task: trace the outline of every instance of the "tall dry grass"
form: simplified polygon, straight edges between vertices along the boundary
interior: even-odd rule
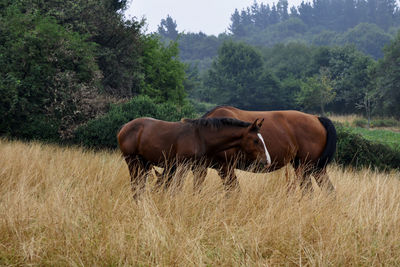
[[[342,123],[349,123],[351,125],[353,124],[355,120],[359,120],[363,118],[362,116],[355,114],[340,115],[336,114],[333,114],[328,117],[333,121],[334,121]]]
[[[183,190],[175,195],[151,192],[151,184],[140,202],[132,201],[127,168],[119,153],[93,153],[74,148],[64,148],[34,143],[11,142],[0,140],[0,265],[61,265],[75,266],[82,265],[197,266],[208,265],[212,266],[309,265],[400,265],[400,173],[383,174],[366,170],[358,172],[333,166],[329,168],[329,173],[337,190],[336,198],[317,190],[313,196],[301,197],[300,191],[287,195],[285,184],[285,170],[267,174],[238,173],[242,192],[226,198],[219,177],[210,169],[202,193],[193,194],[191,174],[187,177]],[[289,176],[294,173],[289,169]]]

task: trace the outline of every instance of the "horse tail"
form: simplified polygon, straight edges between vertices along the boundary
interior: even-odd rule
[[[321,169],[326,167],[325,166],[333,160],[336,150],[337,136],[335,127],[330,119],[329,119],[325,117],[318,117],[318,118],[321,123],[325,128],[327,132],[327,137],[326,144],[324,150],[321,155],[317,164],[317,167]]]

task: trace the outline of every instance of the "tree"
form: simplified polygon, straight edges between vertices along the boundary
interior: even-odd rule
[[[171,16],[167,15],[167,17],[166,19],[162,19],[160,24],[158,27],[158,33],[166,39],[175,41],[178,37],[179,34],[177,30],[177,24],[175,20],[173,20]]]
[[[20,7],[15,5],[7,7],[7,15],[0,17],[0,71],[0,130],[0,134],[26,138],[33,138],[57,140],[59,136],[68,137],[73,127],[97,114],[92,110],[101,109],[101,102],[97,102],[99,92],[95,86],[99,81],[100,76],[95,60],[96,45],[87,41],[87,37],[69,31],[57,24],[54,18],[37,14],[20,13]]]
[[[381,28],[374,24],[362,23],[349,30],[343,34],[339,41],[340,44],[353,44],[361,51],[367,54],[372,55],[375,59],[383,57],[382,49],[385,45],[389,43],[392,38],[389,34],[385,33]]]
[[[279,0],[277,4],[277,10],[279,14],[280,20],[280,21],[284,21],[288,19],[289,18],[288,9],[288,1],[286,0]]]
[[[179,51],[177,43],[173,42],[163,45],[157,37],[153,35],[149,36],[143,36],[144,53],[142,59],[142,69],[144,77],[141,84],[141,93],[150,97],[159,103],[164,102],[169,102],[180,105],[184,105],[186,94],[183,84],[185,77],[185,65],[177,59]]]
[[[371,117],[373,105],[376,98],[376,94],[375,93],[368,90],[365,90],[363,100],[358,103],[356,103],[356,108],[359,109],[363,109],[365,110],[365,114],[368,120],[368,124],[367,125],[369,130],[371,123]]]
[[[235,11],[231,16],[231,23],[228,29],[233,35],[238,36],[244,36],[245,34],[244,26],[242,23],[241,15],[237,9],[235,9]]]
[[[70,31],[76,32],[87,37],[88,41],[96,43],[97,47],[95,57],[97,63],[102,74],[101,84],[105,92],[115,97],[131,97],[140,91],[139,87],[141,76],[140,72],[139,59],[142,52],[140,40],[140,32],[143,22],[124,19],[122,11],[126,8],[127,0],[69,0],[61,1],[57,0],[53,1],[37,0],[18,0],[14,5],[18,6],[22,13],[31,14],[37,13],[57,19],[57,23]]]
[[[312,58],[313,54],[316,49],[301,43],[290,43],[285,45],[283,44],[278,44],[271,48],[267,48],[263,50],[263,56],[265,59],[265,64],[267,68],[271,69],[274,73],[280,80],[284,80],[287,78],[292,77],[297,79],[301,79],[306,76],[311,76],[318,72],[319,67],[313,71],[312,66]]]
[[[186,94],[183,84],[185,77],[184,66],[178,59],[178,50],[176,42],[164,47],[156,37],[140,33],[141,23],[124,20],[120,12],[124,7],[127,1],[107,0],[98,1],[90,0],[65,0],[61,6],[59,1],[30,0],[0,1],[0,87],[0,134],[29,139],[42,139],[55,141],[70,139],[76,128],[96,116],[104,114],[109,108],[109,103],[120,101],[141,93],[152,97],[155,103],[166,102],[179,108],[186,104]]]
[[[373,70],[373,77],[375,77],[375,88],[379,98],[377,105],[380,109],[375,112],[388,116],[393,116],[400,119],[400,67],[399,63],[400,55],[400,33],[398,33],[395,39],[389,45],[384,48],[384,55],[383,59],[379,60],[375,70]]]
[[[325,106],[333,100],[335,96],[335,93],[332,86],[329,72],[325,69],[321,69],[319,75],[307,78],[301,85],[301,91],[297,95],[297,102],[307,110],[315,110],[318,106],[323,116],[325,113]]]
[[[273,74],[263,68],[263,63],[261,59],[261,55],[253,48],[243,43],[226,42],[221,47],[219,51],[218,56],[214,61],[211,68],[208,72],[206,84],[210,89],[213,97],[212,101],[219,104],[227,104],[236,106],[240,108],[255,109],[265,109],[271,106],[275,100],[273,95],[278,96],[280,89],[279,82]],[[268,92],[274,92],[274,95],[269,94]]]
[[[374,65],[374,61],[369,57],[358,51],[353,46],[348,46],[344,47],[339,47],[328,49],[328,56],[329,60],[324,62],[324,67],[328,69],[331,76],[333,86],[336,93],[336,97],[329,105],[330,110],[341,113],[352,113],[356,112],[355,107],[358,103],[362,102],[365,94],[365,90],[370,87],[371,82],[371,78],[369,74],[369,69]],[[321,62],[323,61],[324,55],[319,55],[323,58],[320,58]]]
[[[209,36],[201,32],[197,33],[188,33],[182,34],[178,41],[180,53],[180,57],[183,61],[200,59],[211,58],[216,56],[218,51],[219,46],[222,44],[222,38],[218,38],[213,35]]]

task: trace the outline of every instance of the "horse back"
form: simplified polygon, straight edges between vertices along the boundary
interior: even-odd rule
[[[327,138],[327,132],[324,126],[322,125],[317,116],[293,110],[275,111],[251,111],[243,110],[228,106],[220,106],[203,115],[207,117],[230,117],[245,121],[252,122],[256,119],[265,119],[260,132],[263,136],[276,168],[280,168],[295,158],[305,161],[317,162],[324,150]]]

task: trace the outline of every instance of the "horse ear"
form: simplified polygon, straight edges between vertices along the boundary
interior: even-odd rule
[[[250,127],[250,131],[257,131],[259,130],[258,121],[259,119],[257,118],[252,124]]]
[[[264,117],[258,124],[259,125],[257,125],[260,129],[264,121]]]

